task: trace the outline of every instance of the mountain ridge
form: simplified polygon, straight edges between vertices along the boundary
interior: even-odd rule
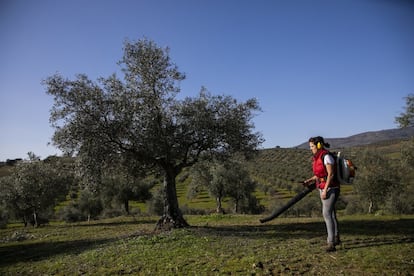
[[[346,148],[358,146],[362,146],[376,143],[381,142],[393,140],[406,140],[414,137],[414,127],[405,127],[407,128],[402,128],[388,129],[376,131],[369,131],[357,134],[342,138],[324,138],[325,142],[329,143],[331,148]],[[309,145],[307,141],[303,143],[292,148],[308,149]]]

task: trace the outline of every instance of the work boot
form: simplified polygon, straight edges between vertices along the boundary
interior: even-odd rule
[[[340,237],[339,234],[336,236],[335,235],[334,244],[335,246],[338,245],[342,244],[341,243]]]
[[[336,250],[334,243],[328,243],[328,244],[325,250],[327,251],[325,252],[335,252]]]

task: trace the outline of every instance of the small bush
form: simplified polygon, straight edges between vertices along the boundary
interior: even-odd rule
[[[365,211],[364,205],[362,203],[359,197],[354,196],[349,198],[348,197],[348,202],[344,212],[346,215],[363,214]]]
[[[180,207],[180,209],[184,216],[185,215],[205,215],[207,214],[207,210],[203,209],[191,208],[186,204],[184,206]]]
[[[99,218],[103,219],[104,218],[113,218],[122,216],[126,214],[126,212],[121,208],[107,208],[106,210],[105,208],[99,217]]]
[[[397,188],[390,196],[385,205],[385,209],[387,213],[394,214],[413,214],[414,212],[414,196],[413,194],[403,190],[398,190]]]
[[[84,221],[87,219],[77,207],[72,204],[67,206],[66,206],[59,211],[59,215],[60,219],[66,222],[73,222]]]
[[[264,206],[260,204],[260,202],[254,195],[250,195],[249,197],[242,200],[241,199],[240,206],[240,212],[246,214],[260,214],[264,212],[265,208]]]

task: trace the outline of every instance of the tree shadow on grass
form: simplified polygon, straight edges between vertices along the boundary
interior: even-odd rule
[[[313,238],[318,235],[323,234],[324,226],[322,223],[316,222],[312,222],[308,223],[299,223],[267,225],[237,225],[215,226],[206,226],[194,227],[199,233],[207,235],[212,235],[220,237],[235,237],[255,239],[282,239],[284,240],[302,238]]]
[[[346,249],[351,249],[403,243],[414,243],[414,219],[386,220],[375,219],[377,220],[350,220],[340,221],[340,226],[344,244]],[[189,228],[201,236],[229,237],[253,239],[268,239],[273,241],[284,240],[307,239],[311,240],[320,237],[326,237],[325,226],[322,220],[317,222],[300,222],[277,224],[242,225],[216,226],[196,226]],[[46,241],[38,243],[5,244],[0,247],[0,267],[12,265],[18,262],[27,261],[36,261],[46,259],[56,255],[67,254],[78,254],[84,251],[93,249],[120,239],[120,237],[96,239],[89,239],[69,241],[50,242]],[[112,225],[121,225],[126,223],[122,222],[120,223],[109,223]],[[129,235],[121,238],[129,238],[133,236]],[[100,225],[108,225],[108,223],[103,223]]]
[[[414,243],[414,238],[406,237],[385,237],[382,236],[378,237],[372,237],[353,239],[348,239],[344,241],[343,241],[341,246],[342,248],[347,250],[361,248],[374,247],[386,245],[407,244],[409,244]]]
[[[373,247],[385,245],[402,244],[409,244],[414,243],[414,219],[401,219],[397,220],[361,220],[345,221],[340,223],[341,231],[345,239],[342,240],[343,243],[342,248],[347,249],[352,249],[368,247]]]
[[[88,239],[86,240],[52,242],[46,242],[27,244],[20,244],[0,247],[0,267],[4,266],[8,266],[18,262],[31,261],[37,261],[49,258],[49,257],[62,254],[78,254],[86,250],[98,247],[103,244],[109,243],[114,241],[117,239]]]
[[[5,266],[13,265],[14,263],[28,261],[37,261],[49,258],[56,255],[67,254],[78,254],[84,251],[93,249],[108,243],[127,238],[148,234],[148,230],[142,231],[137,227],[137,231],[123,236],[119,236],[108,238],[87,238],[78,240],[58,241],[27,242],[23,241],[31,238],[23,237],[22,243],[0,243],[0,267]],[[156,220],[147,219],[147,220],[112,222],[99,222],[88,224],[78,224],[73,227],[80,228],[87,227],[92,228],[97,227],[97,228],[106,226],[115,227],[125,225],[137,225],[150,224],[155,226]],[[67,225],[58,227],[59,229],[73,226],[69,224]]]
[[[347,249],[395,244],[410,243],[414,243],[414,219],[400,219],[398,220],[350,220],[340,221],[340,231],[342,236],[342,240]],[[257,225],[242,225],[220,226],[205,226],[195,227],[196,231],[204,235],[211,235],[221,237],[234,237],[256,239],[284,240],[297,239],[307,239],[311,240],[320,237],[325,240],[326,234],[325,225],[323,221],[318,222],[300,222],[279,224]]]

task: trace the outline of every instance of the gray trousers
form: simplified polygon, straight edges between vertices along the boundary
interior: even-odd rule
[[[339,188],[328,188],[327,194],[327,198],[324,200],[321,199],[322,205],[322,212],[325,222],[328,236],[327,238],[327,242],[330,243],[334,243],[335,239],[336,238],[334,237],[339,235],[338,223],[336,216],[336,210],[335,205],[337,200],[339,196],[340,190]],[[321,195],[323,190],[319,189]]]

